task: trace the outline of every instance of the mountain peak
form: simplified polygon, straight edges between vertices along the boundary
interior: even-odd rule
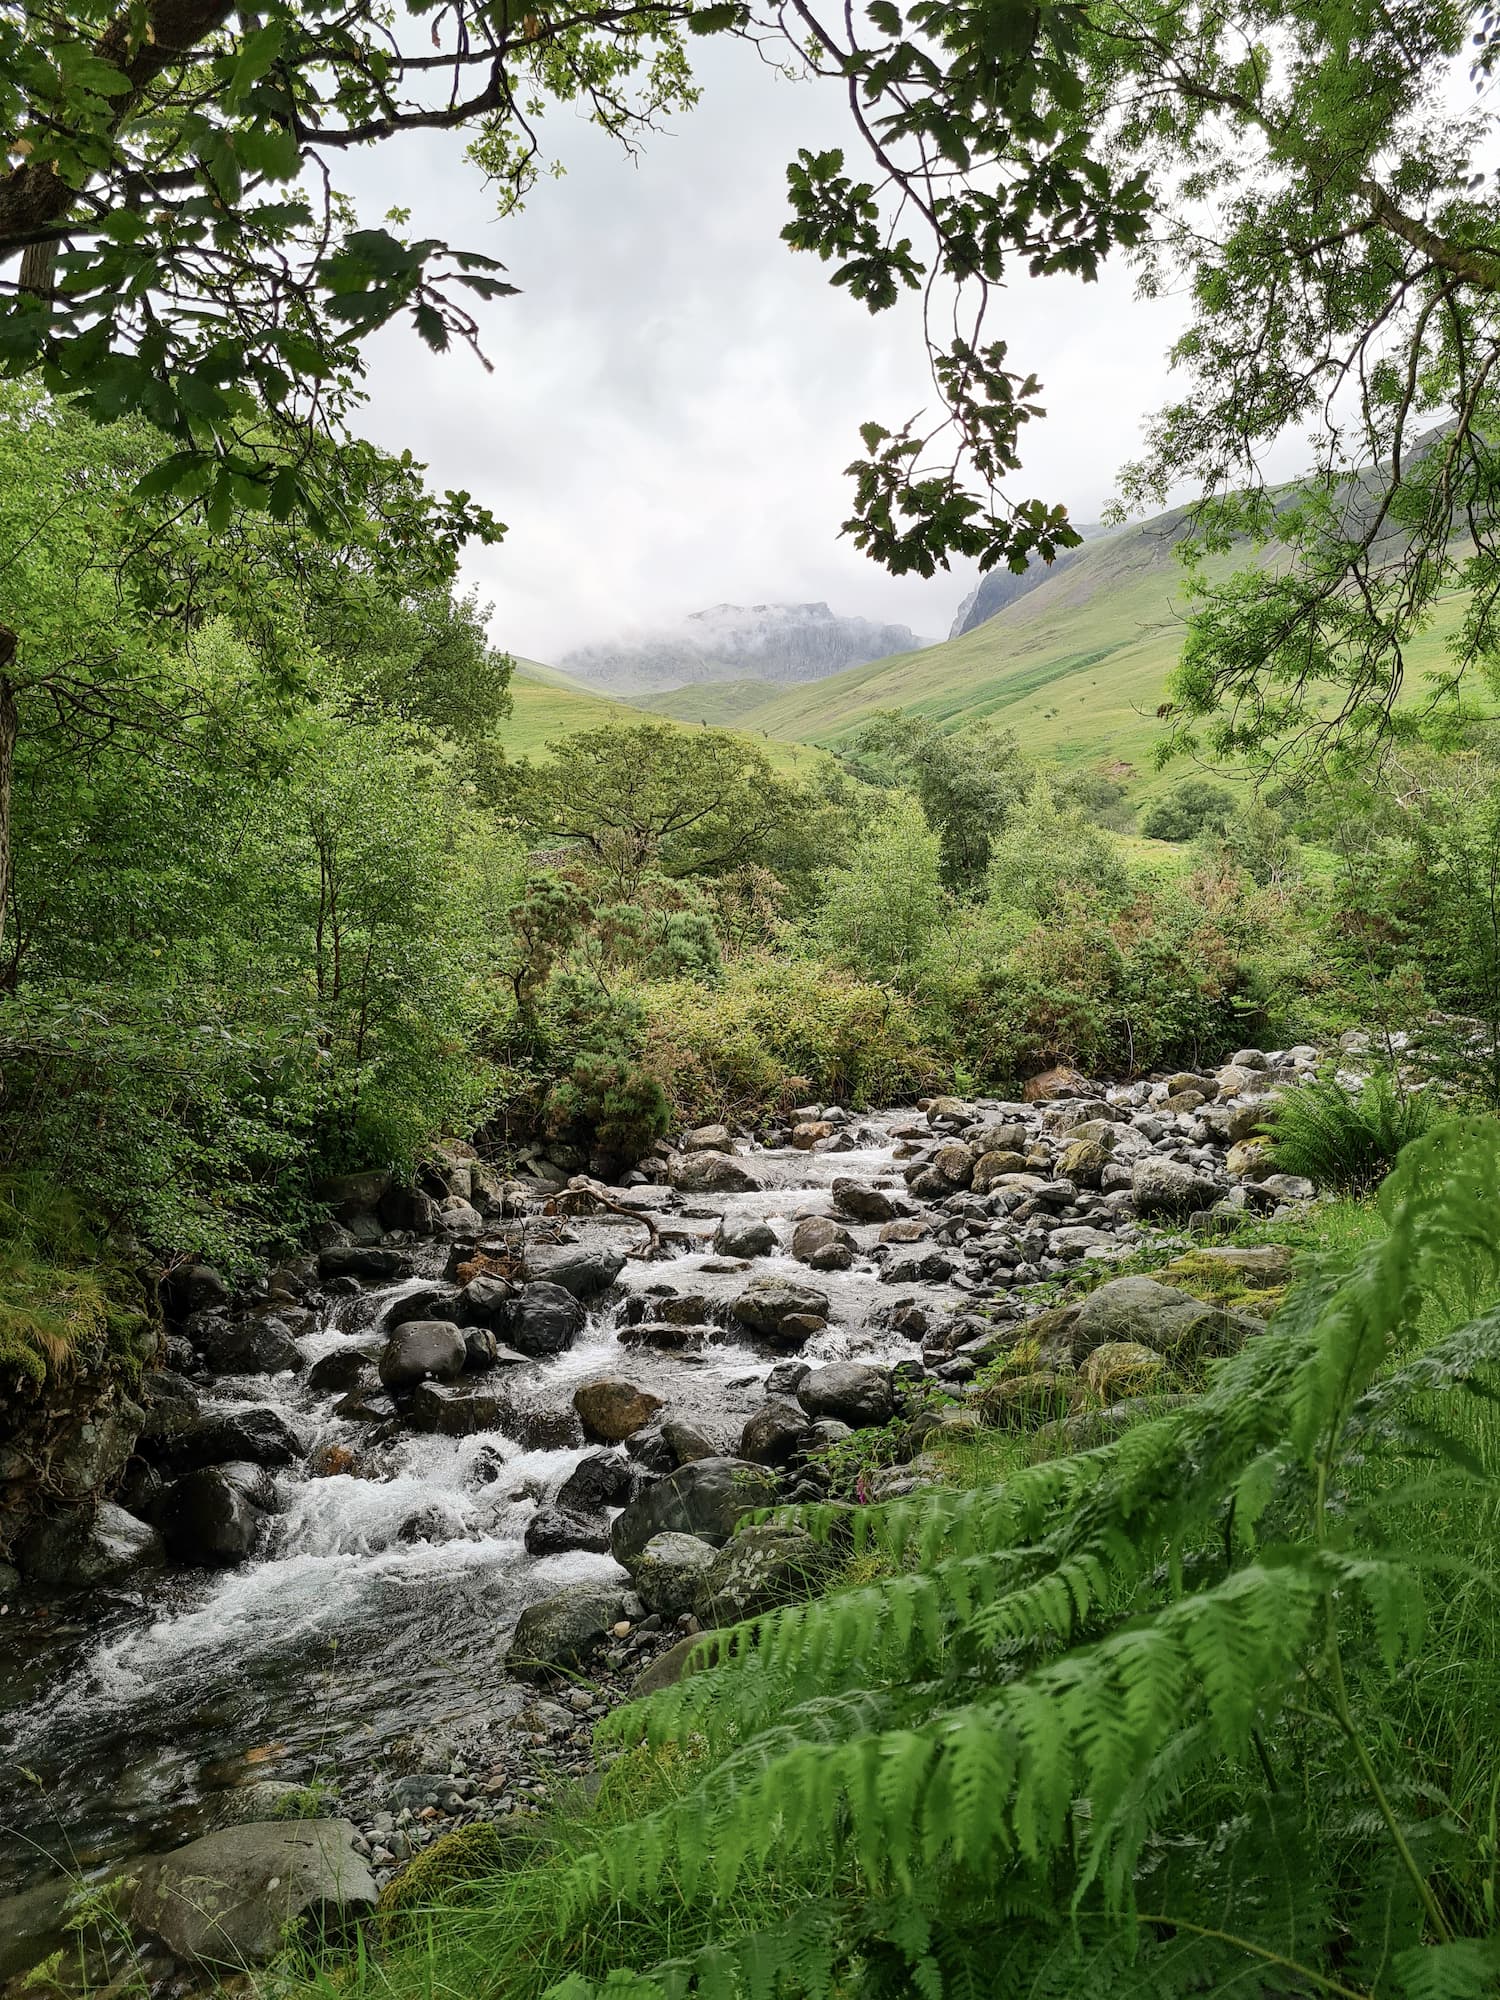
[[[612,693],[631,694],[715,682],[755,680],[782,684],[817,680],[849,668],[920,649],[924,644],[908,627],[834,613],[826,602],[741,605],[722,603],[689,614],[678,627],[578,649],[559,662],[568,673]]]

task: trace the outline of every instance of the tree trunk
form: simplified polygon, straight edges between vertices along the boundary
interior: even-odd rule
[[[13,763],[19,720],[15,686],[8,670],[14,658],[19,641],[16,634],[7,626],[0,624],[0,953],[4,946],[12,880],[11,822]]]

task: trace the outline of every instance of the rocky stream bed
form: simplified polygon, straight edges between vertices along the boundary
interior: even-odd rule
[[[822,1450],[848,1432],[912,1410],[904,1458],[875,1481],[886,1492],[928,1477],[921,1442],[934,1423],[1013,1423],[1023,1405],[1098,1414],[1170,1379],[1174,1363],[1249,1337],[1257,1324],[1134,1276],[1044,1320],[1045,1282],[1126,1257],[1156,1235],[1206,1237],[1312,1193],[1272,1172],[1256,1132],[1274,1088],[1316,1067],[1317,1051],[1241,1052],[1220,1069],[1105,1088],[1056,1072],[1023,1103],[945,1099],[869,1117],[811,1105],[767,1145],[703,1127],[609,1188],[540,1157],[514,1182],[454,1153],[415,1191],[352,1179],[317,1247],[236,1300],[210,1270],[178,1275],[163,1365],[92,1425],[114,1498],[52,1507],[28,1522],[0,1571],[0,1986],[55,1948],[70,1886],[127,1876],[105,1971],[127,1958],[163,1991],[192,1981],[195,1962],[265,1956],[290,1915],[361,1914],[414,1854],[457,1825],[532,1813],[564,1780],[589,1774],[593,1725],[643,1680],[674,1673],[687,1640],[816,1582],[819,1554],[792,1529],[730,1530],[745,1507],[824,1493]],[[969,1391],[982,1367],[1032,1333],[1040,1349],[1021,1382]],[[233,1886],[205,1909],[206,1876]]]

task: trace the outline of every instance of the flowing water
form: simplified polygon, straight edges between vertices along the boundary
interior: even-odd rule
[[[277,1476],[279,1511],[265,1557],[229,1572],[173,1572],[130,1590],[94,1593],[76,1617],[16,1617],[0,1630],[0,1892],[25,1882],[54,1857],[86,1869],[188,1838],[204,1826],[216,1791],[251,1772],[300,1782],[380,1767],[401,1740],[515,1712],[526,1696],[503,1673],[504,1648],[521,1608],[575,1579],[622,1576],[609,1557],[575,1552],[535,1559],[522,1546],[526,1522],[589,1449],[528,1451],[499,1431],[458,1440],[409,1434],[372,1448],[368,1428],[334,1416],[335,1397],[309,1391],[305,1374],[219,1380],[209,1394],[221,1407],[275,1407],[311,1449],[315,1459]],[[862,1150],[830,1154],[757,1149],[745,1162],[763,1183],[760,1192],[689,1199],[670,1213],[670,1227],[702,1242],[667,1259],[627,1261],[619,1287],[734,1297],[752,1276],[775,1275],[813,1284],[830,1297],[830,1326],[803,1351],[810,1362],[850,1356],[890,1362],[913,1354],[909,1341],[866,1327],[873,1310],[893,1297],[866,1255],[847,1273],[812,1274],[785,1253],[729,1265],[707,1243],[719,1214],[769,1219],[784,1242],[798,1216],[828,1212],[833,1178],[898,1187],[891,1116],[857,1128]],[[604,1373],[628,1376],[731,1451],[774,1357],[732,1341],[677,1355],[621,1345],[619,1297],[597,1311],[569,1352],[507,1371],[506,1389],[542,1407],[564,1407],[579,1383]],[[379,1349],[381,1319],[413,1280],[329,1304],[300,1346],[308,1363],[343,1348]],[[635,1249],[644,1234],[639,1222],[575,1223],[575,1234]],[[347,1447],[355,1469],[318,1475],[329,1445]],[[854,1228],[863,1250],[879,1231]],[[932,1302],[955,1296],[923,1286]]]

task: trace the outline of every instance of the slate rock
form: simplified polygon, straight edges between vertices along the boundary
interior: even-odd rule
[[[705,1626],[722,1627],[737,1624],[771,1609],[816,1594],[837,1568],[837,1557],[801,1528],[761,1522],[744,1528],[714,1555],[700,1580],[694,1602],[695,1614]]]
[[[742,1513],[775,1503],[779,1491],[775,1476],[765,1468],[736,1458],[722,1457],[694,1461],[646,1487],[618,1516],[612,1526],[611,1547],[616,1560],[626,1564],[655,1534],[668,1531],[691,1533],[716,1544],[727,1539]]]
[[[412,1429],[423,1434],[462,1437],[503,1429],[509,1414],[508,1404],[494,1392],[461,1385],[427,1380],[419,1383],[411,1392],[405,1411],[406,1421]]]
[[[290,1924],[306,1923],[316,1936],[336,1937],[374,1910],[378,1891],[366,1863],[355,1849],[356,1828],[346,1818],[254,1822],[214,1832],[168,1855],[131,1864],[138,1881],[129,1913],[135,1928],[161,1939],[176,1956],[193,1963],[240,1968],[265,1961],[277,1951]]]
[[[882,1425],[892,1417],[894,1407],[891,1383],[887,1372],[864,1363],[838,1362],[812,1370],[795,1391],[800,1405],[812,1419],[834,1418],[857,1429]]]
[[[276,1410],[263,1407],[237,1411],[207,1411],[149,1455],[177,1474],[202,1467],[238,1461],[272,1468],[289,1467],[306,1456],[306,1446]]]
[[[525,1679],[545,1679],[555,1670],[577,1667],[625,1614],[622,1590],[607,1583],[587,1581],[573,1584],[523,1610],[504,1659],[508,1672]]]
[[[569,1348],[586,1323],[586,1312],[569,1290],[551,1281],[536,1281],[523,1285],[510,1306],[508,1333],[509,1343],[526,1356],[539,1357],[557,1353]]]
[[[691,1610],[703,1577],[714,1561],[715,1549],[709,1542],[690,1534],[670,1531],[656,1535],[634,1557],[629,1566],[632,1584],[648,1611],[675,1618]]]
[[[354,1347],[348,1347],[328,1352],[312,1365],[307,1374],[307,1387],[316,1393],[342,1395],[373,1382],[376,1378],[373,1356]]]

